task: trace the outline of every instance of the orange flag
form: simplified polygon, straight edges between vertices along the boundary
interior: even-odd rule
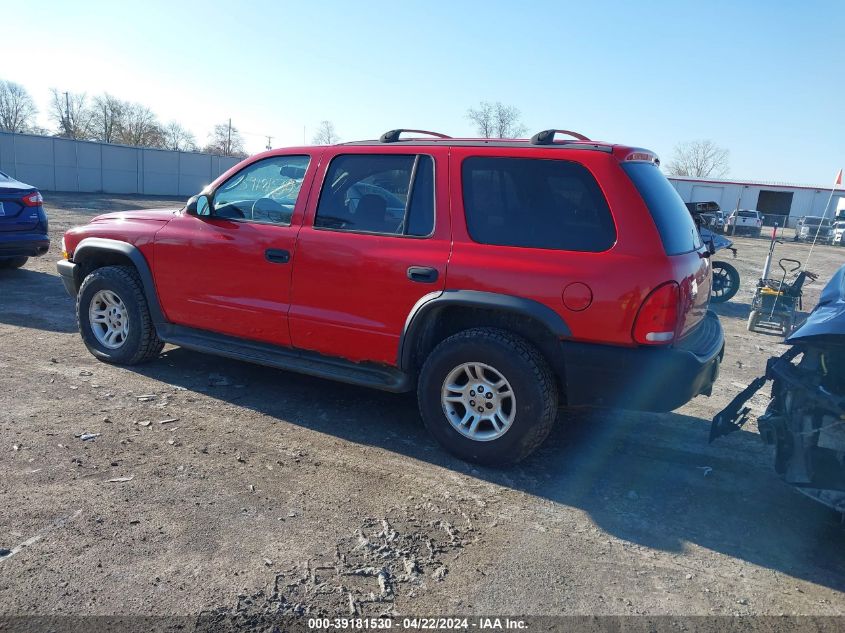
[[[840,186],[842,185],[843,177],[843,171],[844,170],[840,169],[837,176],[835,181],[834,186]]]

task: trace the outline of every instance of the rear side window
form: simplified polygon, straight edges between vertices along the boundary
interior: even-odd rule
[[[429,236],[434,229],[434,170],[432,157],[424,155],[360,155],[338,155],[330,164],[319,200],[314,226],[318,228],[359,232],[422,237]]]
[[[616,231],[608,205],[596,181],[586,168],[576,162],[557,160],[487,157],[471,157],[464,161],[462,167],[463,198],[468,230],[473,241],[486,244],[587,252],[601,252],[611,247],[616,242]]]
[[[660,235],[667,255],[677,255],[690,252],[701,248],[702,242],[695,223],[680,196],[656,165],[645,162],[625,162],[621,165],[638,190],[649,210]]]

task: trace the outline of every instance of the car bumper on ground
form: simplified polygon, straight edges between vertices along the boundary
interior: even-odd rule
[[[67,260],[59,260],[57,263],[57,270],[66,290],[71,297],[76,297],[78,289],[77,277],[76,276],[77,264]]]
[[[699,395],[709,395],[718,376],[720,363],[724,354],[724,335],[722,327],[715,313],[709,310],[707,316],[695,330],[671,348],[630,348],[563,341],[565,364],[565,386],[568,406],[609,406],[636,410],[662,412],[674,410]]]
[[[48,251],[50,244],[48,236],[40,233],[14,232],[4,232],[0,234],[0,257],[18,257],[23,256],[32,257],[44,255]]]

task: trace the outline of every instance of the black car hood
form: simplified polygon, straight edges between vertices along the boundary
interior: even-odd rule
[[[803,325],[799,328],[787,339],[786,343],[795,343],[811,337],[832,336],[845,336],[845,266],[842,266],[833,276],[822,291],[818,304]]]
[[[730,248],[733,244],[731,240],[706,228],[700,228],[700,233],[702,240],[706,243],[712,242],[716,251],[726,248]]]

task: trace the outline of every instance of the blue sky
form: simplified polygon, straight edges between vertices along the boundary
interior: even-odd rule
[[[191,129],[202,144],[211,126],[230,117],[244,133],[249,151],[260,151],[272,134],[274,147],[309,142],[320,120],[332,120],[343,140],[372,138],[393,127],[418,127],[458,135],[473,135],[465,110],[485,99],[517,106],[529,131],[557,127],[577,130],[593,138],[653,148],[667,163],[677,142],[708,138],[731,151],[731,177],[827,185],[845,162],[845,13],[842,0],[787,2],[535,2],[457,0],[418,2],[347,1],[203,2],[58,2],[33,0],[13,3],[16,28],[3,30],[0,77],[24,84],[37,101],[45,127],[49,88],[112,95],[147,104],[165,121],[175,118]]]

